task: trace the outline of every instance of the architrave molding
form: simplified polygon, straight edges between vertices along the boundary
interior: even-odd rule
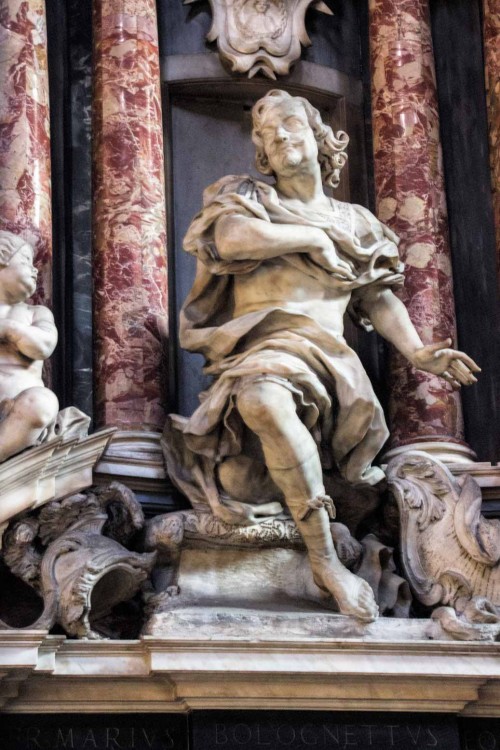
[[[415,641],[389,643],[361,641],[271,642],[172,640],[145,637],[135,641],[74,641],[40,632],[3,632],[0,642],[0,699],[4,712],[25,713],[186,712],[193,709],[273,709],[450,712],[473,716],[500,716],[500,644]]]

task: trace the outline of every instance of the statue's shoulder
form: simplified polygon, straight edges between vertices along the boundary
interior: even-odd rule
[[[356,204],[352,204],[356,223],[356,233],[360,236],[366,235],[370,232],[377,236],[378,239],[385,237],[396,246],[399,245],[400,240],[397,234],[366,207]]]
[[[235,194],[249,200],[253,200],[259,202],[263,193],[268,193],[271,187],[265,183],[248,174],[242,175],[226,175],[210,185],[204,190],[203,197],[203,203],[204,207],[211,204],[213,201],[218,200],[229,194]]]

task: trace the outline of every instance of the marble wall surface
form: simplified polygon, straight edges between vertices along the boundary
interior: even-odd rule
[[[71,225],[72,248],[71,256],[72,280],[73,344],[72,359],[72,396],[73,404],[91,416],[93,410],[92,355],[92,242],[91,150],[92,66],[92,12],[91,3],[78,0],[67,0],[69,51],[68,83],[71,112],[71,173],[68,177],[71,182]]]
[[[500,431],[498,426],[500,417],[500,326],[498,288],[496,269],[497,256],[492,202],[491,177],[488,149],[488,123],[484,74],[481,13],[482,0],[430,0],[430,5],[444,169],[446,177],[446,193],[454,285],[454,294],[459,346],[478,362],[482,369],[478,381],[473,388],[462,389],[461,396],[465,426],[465,437],[481,461],[498,461],[500,453]]]
[[[21,234],[35,247],[37,267],[39,271],[38,287],[35,299],[42,304],[50,304],[52,293],[52,267],[51,263],[52,243],[49,103],[45,6],[44,0],[1,0],[0,10],[0,228]]]
[[[375,8],[396,21],[391,43],[387,24],[381,26],[380,45],[392,43],[396,63],[389,73],[390,56],[378,69],[379,100],[374,100],[374,113],[384,113],[374,132],[379,156],[395,163],[395,172],[377,173],[377,186],[386,191],[381,215],[408,239],[403,248],[409,268],[409,278],[418,292],[411,303],[412,315],[420,316],[425,338],[429,330],[435,340],[453,330],[449,258],[444,243],[436,245],[436,256],[425,265],[426,246],[433,244],[433,233],[440,233],[446,213],[439,187],[442,183],[439,146],[436,139],[436,113],[433,72],[427,20],[422,35],[416,24],[426,3],[393,2],[372,2],[372,21]],[[37,244],[38,262],[49,268],[51,231],[49,191],[50,165],[48,131],[48,106],[43,7],[41,0],[4,0],[0,7],[0,43],[9,54],[2,59],[3,105],[0,109],[0,180],[1,224],[7,228],[19,228]],[[66,288],[72,315],[71,394],[74,404],[92,414],[91,214],[90,153],[91,113],[91,4],[70,0],[66,3],[68,47],[67,79],[70,125],[64,147],[70,155],[65,173],[70,211],[68,215],[70,242],[66,249],[72,288]],[[397,443],[408,441],[417,433],[437,439],[461,436],[458,400],[440,382],[422,375],[413,377],[397,362],[394,377],[404,384],[393,390],[392,411]],[[308,23],[313,46],[303,52],[306,60],[334,66],[352,75],[359,75],[358,32],[360,21],[352,9],[356,5],[343,0],[337,4],[333,18],[310,12]],[[163,55],[186,52],[210,53],[204,39],[211,18],[204,6],[186,8],[171,0],[158,2],[160,18],[160,45]],[[415,184],[392,216],[391,190],[398,188],[419,154],[418,149],[405,149],[405,137],[418,133],[420,147],[426,138],[432,154],[427,163],[422,163],[418,180],[433,178],[433,188],[419,220],[412,229],[411,210],[419,210],[418,189]],[[486,61],[489,72],[490,136],[493,144],[499,139],[493,124],[500,122],[493,108],[498,107],[498,13],[492,0],[485,0],[484,28]],[[41,276],[40,300],[50,297],[50,273],[46,270]],[[407,420],[406,388],[417,391]],[[382,139],[394,138],[395,148],[392,154],[379,145]],[[491,148],[493,172],[498,182],[498,149]],[[140,384],[126,410],[129,416],[136,408]],[[418,279],[429,272],[432,281],[420,290]],[[151,346],[158,356],[156,339],[145,332]],[[430,94],[422,95],[422,83],[431,82]],[[31,118],[33,127],[23,127],[23,118]],[[500,222],[497,191],[496,203],[497,229]],[[57,6],[60,0],[47,0],[48,7]],[[28,169],[28,159],[36,159],[34,169]],[[381,80],[388,84],[384,93],[379,90]],[[146,401],[158,399],[157,394],[146,397]],[[418,38],[423,45],[417,53]],[[160,422],[159,416],[147,420]]]
[[[157,27],[154,0],[95,0],[93,8],[94,61],[93,133],[94,203],[93,228],[94,244],[93,272],[94,276],[95,396],[96,422],[100,425],[116,425],[123,429],[142,428],[161,431],[164,419],[159,380],[162,352],[158,327],[166,320],[167,287],[163,150]]]
[[[483,25],[484,52],[489,128],[490,158],[494,215],[497,241],[497,265],[500,282],[500,7],[495,0],[484,0]]]
[[[455,318],[446,203],[429,13],[427,0],[370,0],[370,36],[372,71],[372,104],[377,215],[402,238],[400,252],[406,267],[406,280],[401,296],[425,344],[455,337]],[[393,447],[425,440],[459,441],[464,437],[460,399],[441,378],[415,371],[398,353],[391,356],[391,391],[389,409]]]

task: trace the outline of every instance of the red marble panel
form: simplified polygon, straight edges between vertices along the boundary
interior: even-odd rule
[[[94,302],[96,419],[100,425],[116,425],[122,428],[162,429],[165,417],[160,394],[161,345],[158,334],[158,320],[167,320],[167,288],[164,170],[158,41],[154,0],[94,0],[93,12],[94,38],[93,162],[94,170]]]
[[[455,339],[455,318],[446,205],[430,22],[427,0],[370,0],[370,36],[372,76],[372,104],[377,215],[401,237],[400,252],[406,267],[406,283],[400,295],[424,343],[436,342],[451,337]],[[393,350],[391,358],[390,426],[392,447],[426,439],[460,441],[464,435],[459,397],[443,379],[417,371],[399,354]]]
[[[497,260],[498,276],[500,282],[500,6],[497,0],[484,0],[484,35],[485,77],[486,81],[490,150],[490,160],[492,180],[492,191],[494,214],[497,242]]]
[[[38,288],[34,299],[39,303],[50,304],[52,293],[52,242],[49,96],[47,61],[45,6],[44,0],[0,0],[0,228],[22,235],[35,247],[35,262],[39,270]]]

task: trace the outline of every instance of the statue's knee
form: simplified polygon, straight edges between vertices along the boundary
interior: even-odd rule
[[[20,394],[16,400],[16,411],[19,417],[26,420],[34,429],[38,428],[42,429],[46,427],[54,420],[57,415],[59,406],[57,398],[49,389],[41,387],[34,387],[27,390]]]
[[[237,398],[237,407],[240,414],[245,423],[252,429],[259,428],[263,429],[271,427],[277,424],[284,415],[286,408],[287,395],[289,395],[288,391],[278,385],[270,383],[255,383],[244,388],[239,394]]]

